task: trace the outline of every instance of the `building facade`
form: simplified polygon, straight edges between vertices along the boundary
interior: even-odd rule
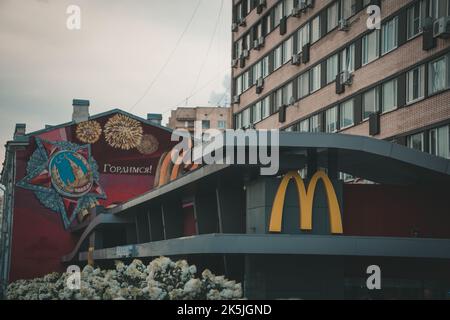
[[[233,0],[233,53],[232,84],[234,125],[238,128],[277,128],[288,131],[341,133],[368,136],[391,141],[445,158],[450,158],[449,134],[450,112],[450,80],[448,76],[450,67],[450,43],[446,17],[450,11],[449,0],[384,0],[380,1],[360,0],[331,0],[327,1],[301,0],[265,0],[261,1]],[[372,4],[380,8],[380,28],[372,30],[377,13]]]
[[[443,299],[450,297],[450,218],[449,213],[450,161],[382,140],[354,135],[315,133],[281,132],[276,140],[267,138],[269,150],[279,150],[279,171],[266,177],[260,171],[267,163],[245,164],[210,164],[171,161],[176,147],[170,130],[117,109],[89,117],[89,102],[76,100],[74,104],[74,119],[70,122],[27,134],[23,124],[17,124],[13,140],[7,142],[5,162],[0,181],[6,187],[0,253],[1,295],[10,281],[39,277],[52,272],[64,272],[69,265],[110,267],[115,260],[141,259],[147,262],[158,256],[187,259],[202,269],[206,268],[242,282],[245,296],[250,299],[332,299],[391,298],[417,299],[428,297]],[[239,144],[226,140],[227,146],[215,146],[207,153],[245,160],[255,147],[250,138]],[[373,291],[365,287],[368,266],[378,266],[382,271],[382,290]],[[345,184],[339,177],[339,171],[371,181],[376,184]]]
[[[172,111],[168,123],[168,127],[174,130],[179,129],[186,129],[192,133],[194,132],[194,126],[196,121],[201,121],[203,129],[214,129],[225,130],[233,127],[232,120],[232,113],[231,108],[223,107],[181,107]]]
[[[95,216],[108,208],[114,207],[153,189],[156,181],[155,177],[160,157],[173,147],[174,143],[170,139],[172,131],[159,125],[160,115],[150,114],[146,120],[117,109],[91,116],[89,110],[89,101],[81,100],[74,100],[72,121],[33,132],[27,133],[25,124],[17,124],[13,138],[6,143],[6,152],[0,182],[5,187],[1,225],[2,235],[0,242],[0,296],[8,283],[20,279],[26,279],[41,276],[53,271],[63,272],[65,268],[60,258],[72,250],[85,227]],[[113,239],[118,240],[121,236],[113,233]]]
[[[142,259],[148,262],[158,255],[186,259],[201,269],[205,268],[242,282],[245,297],[251,299],[420,299],[424,298],[445,299],[450,297],[450,278],[448,272],[450,264],[450,217],[448,213],[449,199],[446,195],[450,181],[450,161],[385,141],[353,135],[281,132],[279,141],[280,152],[280,172],[273,176],[261,176],[259,165],[204,165],[188,167],[180,175],[180,165],[170,165],[170,152],[163,156],[156,172],[159,182],[156,189],[98,215],[83,232],[72,252],[62,257],[63,263],[81,265],[87,262],[98,265],[110,265],[116,259]],[[373,290],[366,286],[369,266],[380,267],[381,290]],[[378,184],[347,184],[338,178],[338,172],[347,172],[352,175],[371,180]],[[243,149],[241,145],[236,151],[248,153],[253,147],[248,141]],[[298,171],[306,167],[309,174],[301,176]],[[116,225],[113,231],[108,229],[112,224]]]

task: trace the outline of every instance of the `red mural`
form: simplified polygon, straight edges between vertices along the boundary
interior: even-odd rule
[[[71,253],[80,235],[71,233],[69,229],[89,216],[88,212],[94,203],[107,208],[127,201],[151,190],[154,185],[157,166],[162,155],[174,147],[174,143],[170,138],[170,131],[117,111],[86,122],[49,130],[31,137],[29,147],[17,152],[15,200],[14,207],[10,281],[41,276],[54,271],[63,272],[65,267],[61,264],[61,256]],[[66,206],[54,211],[52,199],[61,199],[63,204],[72,202],[72,206]],[[104,197],[95,197],[94,189],[104,191]],[[66,211],[67,217],[66,221],[58,211]],[[27,177],[31,177],[36,171],[35,178],[23,182]],[[88,189],[79,188],[88,185]],[[44,170],[37,168],[40,164]],[[99,188],[94,188],[96,182]],[[49,152],[38,151],[42,149]]]

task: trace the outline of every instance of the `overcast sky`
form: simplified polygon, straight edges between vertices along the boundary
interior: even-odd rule
[[[186,102],[190,105],[216,105],[219,100],[225,101],[224,95],[229,88],[231,33],[231,0],[221,0],[0,0],[0,142],[0,165],[3,161],[5,142],[12,138],[15,123],[26,123],[28,132],[39,130],[47,124],[59,124],[71,120],[73,98],[87,99],[91,100],[91,115],[115,108],[119,108],[143,117],[148,113],[163,113],[166,122],[172,108],[185,105],[186,97],[193,96]],[[65,25],[69,15],[65,12],[70,4],[81,7],[81,30],[69,31]],[[200,5],[191,24],[189,22],[199,1]],[[162,69],[170,55],[170,61],[166,68]],[[174,51],[180,38],[178,49]]]

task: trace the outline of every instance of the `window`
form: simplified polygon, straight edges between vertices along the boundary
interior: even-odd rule
[[[242,13],[243,13],[242,6],[242,2],[238,4],[237,4],[235,8],[236,20],[236,21],[240,21],[243,18]]]
[[[257,123],[257,122],[261,121],[261,102],[257,102],[252,108],[252,121],[253,123]]]
[[[354,103],[353,99],[349,100],[349,101],[345,102],[340,105],[340,128],[342,129],[347,128],[354,125]]]
[[[416,101],[421,99],[424,97],[425,85],[425,66],[420,66],[407,73],[407,103],[409,104]]]
[[[189,121],[185,121],[185,128],[194,128],[194,121],[192,120],[187,120]]]
[[[283,17],[283,2],[280,2],[279,4],[275,6],[274,13],[274,27],[277,27],[279,25],[280,21]]]
[[[293,99],[293,84],[292,82],[283,87],[282,92],[282,104],[284,105],[288,105],[290,104],[292,99]]]
[[[407,140],[407,146],[412,149],[413,149],[424,152],[424,135],[423,133],[419,133],[408,137]]]
[[[287,16],[291,14],[293,10],[294,6],[294,0],[285,0],[285,15]]]
[[[218,123],[218,128],[221,129],[226,129],[226,121],[222,120],[219,120]]]
[[[433,94],[448,88],[448,56],[443,57],[430,63],[429,68],[429,94]]]
[[[284,64],[290,61],[293,52],[292,47],[293,41],[293,37],[291,37],[283,43],[283,64]]]
[[[250,108],[246,108],[242,113],[242,127],[246,128],[249,127],[250,123]]]
[[[236,94],[239,95],[243,92],[242,87],[242,76],[241,76],[236,79],[235,87],[236,89]]]
[[[261,60],[260,62],[256,63],[253,68],[253,84],[256,84],[257,80],[263,77],[263,64]]]
[[[242,90],[243,92],[247,90],[249,87],[249,73],[248,71],[246,72],[242,75]]]
[[[337,132],[338,116],[338,111],[337,107],[335,107],[328,109],[326,112],[326,128],[325,128],[327,133],[332,133]]]
[[[314,133],[316,132],[320,132],[320,126],[319,115],[315,115],[310,118],[310,131]]]
[[[332,30],[337,27],[338,23],[338,10],[339,4],[337,0],[335,3],[330,6],[327,10],[327,30],[328,32]]]
[[[282,64],[282,46],[280,46],[275,49],[273,55],[274,53],[274,66],[273,70],[277,70]]]
[[[298,53],[302,52],[304,46],[308,43],[309,43],[310,34],[309,29],[309,24],[306,24],[304,27],[297,31],[297,51]]]
[[[235,117],[235,125],[236,129],[238,129],[242,128],[242,113],[238,113]]]
[[[202,120],[202,129],[210,129],[210,121],[208,120]]]
[[[390,81],[383,84],[382,87],[382,112],[388,112],[394,110],[397,106],[397,79],[395,79]]]
[[[328,84],[336,80],[336,77],[338,73],[338,54],[336,54],[328,59],[327,62],[327,84]]]
[[[321,32],[320,27],[320,16],[318,16],[312,20],[311,31],[311,42],[314,43],[320,39]]]
[[[379,92],[378,88],[374,88],[363,95],[363,119],[366,120],[370,117],[370,115],[379,111]]]
[[[309,28],[309,24],[306,24],[304,27],[297,31],[297,53],[303,52],[302,51],[304,46],[308,43],[309,43],[309,34],[310,36]]]
[[[270,33],[273,29],[271,18],[270,14],[269,14],[262,18],[263,22],[263,29],[264,29],[268,32],[266,33]]]
[[[267,56],[263,59],[262,64],[262,68],[263,76],[264,78],[268,76],[269,74],[269,56]]]
[[[382,25],[382,53],[383,55],[397,48],[398,42],[398,17],[396,17]]]
[[[278,90],[274,92],[274,112],[278,111],[278,110],[282,105],[283,104],[282,97],[282,89],[278,89]]]
[[[259,39],[261,37],[265,36],[263,32],[263,25],[260,21],[256,26],[253,27],[253,39]]]
[[[341,71],[346,71],[353,72],[355,68],[355,45],[353,44],[343,50],[341,54]]]
[[[341,16],[343,19],[347,19],[354,15],[356,12],[356,2],[359,0],[342,0],[341,3]]]
[[[376,30],[371,33],[363,37],[362,42],[362,61],[363,65],[367,64],[375,60],[379,57],[379,32],[380,31]]]
[[[261,103],[262,103],[262,119],[265,119],[270,116],[270,96],[268,96],[264,99],[263,99]]]
[[[437,19],[448,15],[449,7],[448,0],[430,0],[430,14],[432,18]]]
[[[422,2],[424,1],[419,1],[409,8],[407,14],[407,32],[408,40],[419,34],[421,32],[422,24],[422,20],[424,15],[422,10],[425,6],[426,5]]]
[[[304,120],[299,123],[299,132],[309,132],[309,120]]]
[[[450,148],[449,129],[449,125],[443,127],[430,130],[429,139],[430,137],[430,153],[433,155],[445,158],[450,159]]]
[[[299,98],[302,98],[308,95],[309,93],[309,72],[305,72],[305,73],[299,76],[298,81],[298,92]]]
[[[319,64],[310,70],[311,74],[310,76],[311,82],[311,92],[314,92],[320,89],[321,87],[321,65]]]

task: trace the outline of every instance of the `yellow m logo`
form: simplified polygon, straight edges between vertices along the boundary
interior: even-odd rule
[[[300,216],[300,226],[301,230],[308,231],[312,231],[312,221],[314,197],[318,181],[322,180],[324,184],[327,196],[330,225],[332,234],[343,234],[342,218],[339,203],[332,182],[324,171],[319,171],[312,177],[307,190],[303,180],[298,172],[293,171],[286,174],[281,183],[277,192],[272,209],[269,232],[280,233],[282,228],[282,219],[285,199],[287,190],[289,183],[292,179],[295,181],[298,193]]]

